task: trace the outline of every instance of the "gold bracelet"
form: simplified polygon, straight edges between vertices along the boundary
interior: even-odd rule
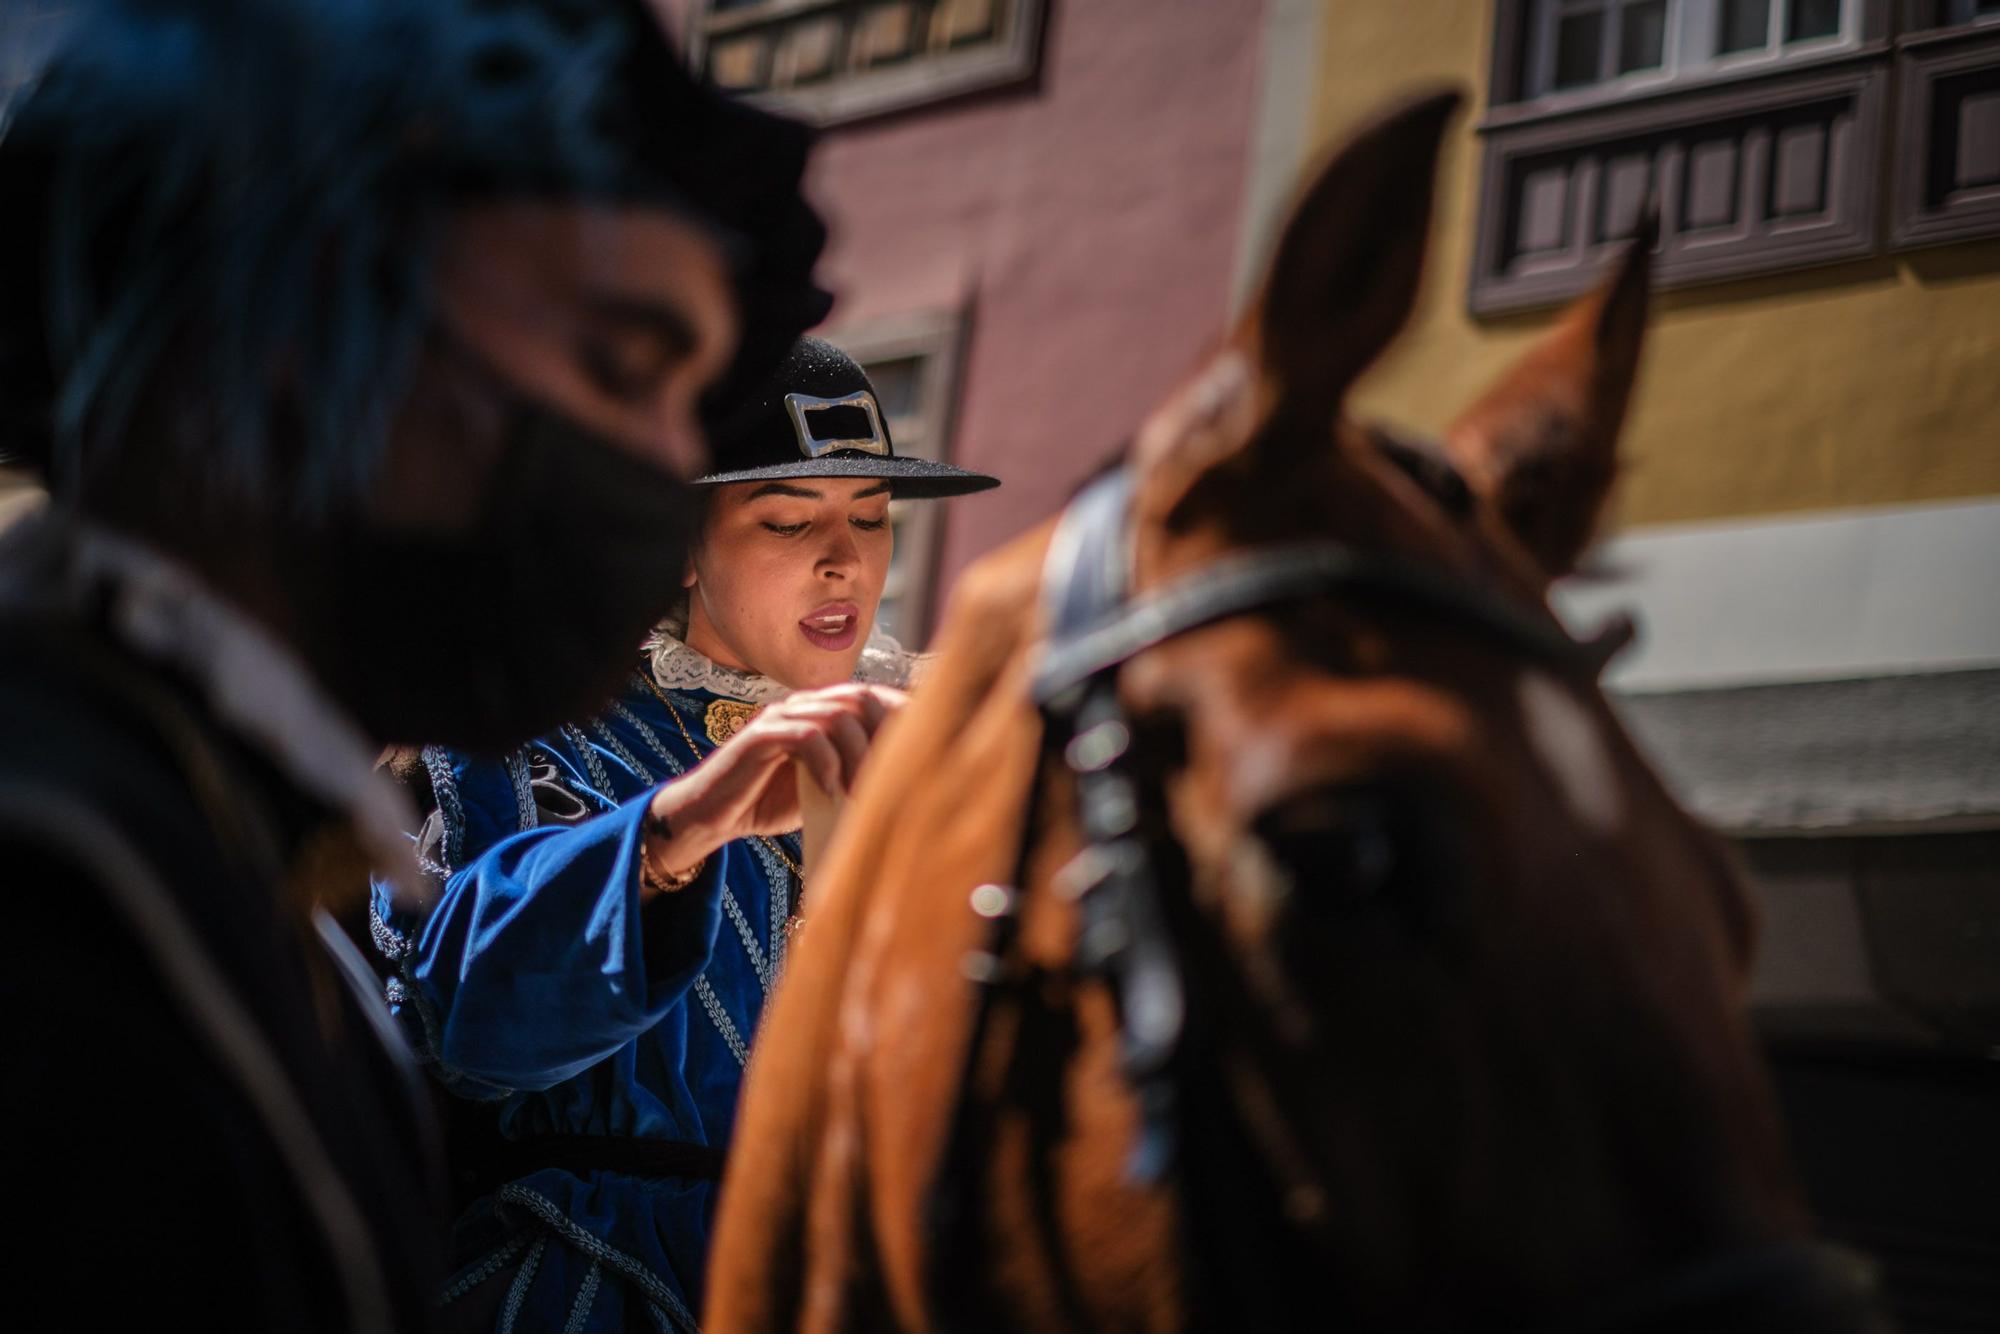
[[[655,870],[646,852],[646,844],[656,840],[664,843],[672,838],[670,827],[666,819],[649,809],[641,824],[642,844],[640,851],[640,877],[642,887],[655,893],[675,893],[698,880],[706,865],[706,855],[685,871],[663,873]]]
[[[691,868],[683,872],[663,873],[655,871],[642,854],[641,873],[642,886],[651,891],[659,893],[672,893],[680,891],[696,881],[705,869],[707,857],[705,856]]]

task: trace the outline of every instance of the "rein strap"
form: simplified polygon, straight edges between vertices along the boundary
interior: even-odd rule
[[[1296,542],[1243,551],[1201,567],[1155,590],[1134,596],[1133,473],[1122,465],[1096,478],[1064,509],[1044,560],[1041,595],[1047,629],[1031,692],[1046,722],[1046,744],[1061,755],[1074,776],[1084,852],[1064,874],[1080,911],[1076,966],[1108,980],[1119,1005],[1123,1073],[1140,1101],[1142,1126],[1129,1171],[1135,1180],[1159,1180],[1171,1167],[1176,1151],[1175,1073],[1186,1019],[1186,980],[1161,882],[1159,849],[1142,828],[1144,784],[1128,765],[1131,734],[1117,694],[1117,668],[1150,648],[1207,625],[1313,597],[1342,596],[1464,628],[1560,671],[1597,670],[1630,636],[1629,621],[1581,644],[1545,612],[1412,559],[1365,551],[1336,541]],[[992,956],[998,961],[1010,942],[1011,924],[997,923]]]
[[[1586,642],[1573,639],[1551,618],[1540,617],[1509,598],[1406,559],[1367,552],[1333,541],[1310,541],[1248,551],[1215,561],[1157,590],[1123,603],[1077,598],[1074,585],[1056,594],[1066,611],[1088,600],[1102,609],[1094,622],[1081,628],[1053,627],[1032,685],[1037,702],[1045,704],[1095,676],[1111,670],[1147,650],[1190,631],[1246,613],[1313,597],[1341,594],[1390,605],[1399,612],[1427,613],[1480,632],[1551,666],[1598,668],[1604,657],[1599,645],[1624,633],[1616,629]]]

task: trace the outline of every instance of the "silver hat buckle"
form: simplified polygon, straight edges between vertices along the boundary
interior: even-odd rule
[[[830,453],[851,450],[886,457],[892,456],[892,450],[883,432],[879,410],[872,393],[862,390],[843,396],[830,398],[795,392],[785,393],[784,401],[803,455],[811,459],[818,459]],[[809,415],[837,407],[858,407],[865,412],[869,426],[869,436],[849,438],[819,438],[812,432]]]

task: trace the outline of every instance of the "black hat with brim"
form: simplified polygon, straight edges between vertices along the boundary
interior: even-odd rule
[[[1000,485],[998,478],[927,459],[897,455],[872,387],[861,367],[831,343],[804,337],[760,388],[726,412],[711,434],[715,469],[694,481],[697,486],[812,478],[856,478],[888,480],[897,499],[936,499],[984,491]]]

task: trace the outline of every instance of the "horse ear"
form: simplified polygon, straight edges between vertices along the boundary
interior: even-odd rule
[[[1551,581],[1571,571],[1595,532],[1617,470],[1616,447],[1643,344],[1656,220],[1649,214],[1606,283],[1571,306],[1556,327],[1465,412],[1446,434],[1449,451],[1466,479],[1531,554]]]
[[[1359,131],[1325,166],[1297,204],[1276,247],[1253,318],[1263,363],[1276,383],[1285,409],[1308,418],[1330,417],[1350,384],[1397,334],[1412,308],[1427,246],[1437,156],[1444,127],[1462,99],[1448,89],[1403,102]]]

